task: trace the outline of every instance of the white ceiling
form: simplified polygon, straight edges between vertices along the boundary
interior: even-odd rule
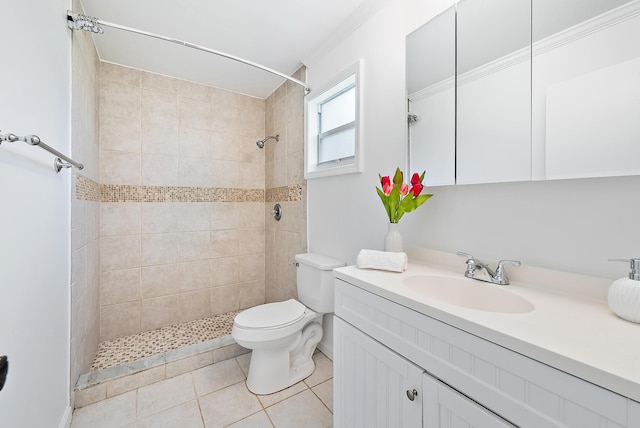
[[[311,55],[335,40],[337,35],[346,35],[355,26],[383,4],[386,0],[324,0],[320,1],[288,0],[162,0],[81,0],[86,14],[105,21],[189,42],[245,59],[290,75],[300,67],[302,59]],[[101,60],[171,76],[266,99],[285,79],[247,65],[211,54],[167,42],[104,26],[105,33],[93,36]]]

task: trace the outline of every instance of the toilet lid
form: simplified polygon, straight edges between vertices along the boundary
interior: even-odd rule
[[[234,321],[239,327],[248,328],[272,328],[282,326],[296,322],[304,316],[305,306],[294,299],[291,299],[286,301],[264,304],[246,310],[242,312],[235,317]]]

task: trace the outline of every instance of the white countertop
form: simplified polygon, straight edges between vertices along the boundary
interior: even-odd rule
[[[640,325],[618,318],[606,304],[606,291],[612,280],[531,267],[509,268],[511,284],[500,288],[525,298],[535,305],[535,310],[525,313],[499,313],[482,311],[449,304],[431,299],[410,289],[403,283],[403,279],[410,276],[436,274],[463,277],[465,266],[464,260],[453,255],[427,250],[418,250],[409,256],[409,268],[403,273],[359,269],[352,265],[333,271],[337,278],[453,326],[634,400],[640,401]]]

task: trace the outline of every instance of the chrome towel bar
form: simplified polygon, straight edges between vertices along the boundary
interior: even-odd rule
[[[30,145],[40,147],[56,156],[54,163],[54,168],[58,173],[63,168],[70,168],[72,165],[81,170],[85,167],[82,163],[77,162],[44,143],[37,135],[28,135],[20,137],[11,133],[0,133],[0,144],[5,141],[10,142],[22,141]]]

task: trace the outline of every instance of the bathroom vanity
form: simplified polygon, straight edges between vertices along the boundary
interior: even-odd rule
[[[411,255],[409,269],[402,274],[345,267],[334,271],[336,279],[334,333],[334,422],[336,427],[512,427],[640,427],[640,326],[617,318],[608,308],[605,297],[609,280],[528,267],[510,269],[511,285],[502,287],[464,278],[464,260],[443,253],[422,251]],[[440,283],[448,292],[438,292],[435,283]],[[483,290],[491,297],[483,301]],[[418,262],[422,256],[430,263]]]

